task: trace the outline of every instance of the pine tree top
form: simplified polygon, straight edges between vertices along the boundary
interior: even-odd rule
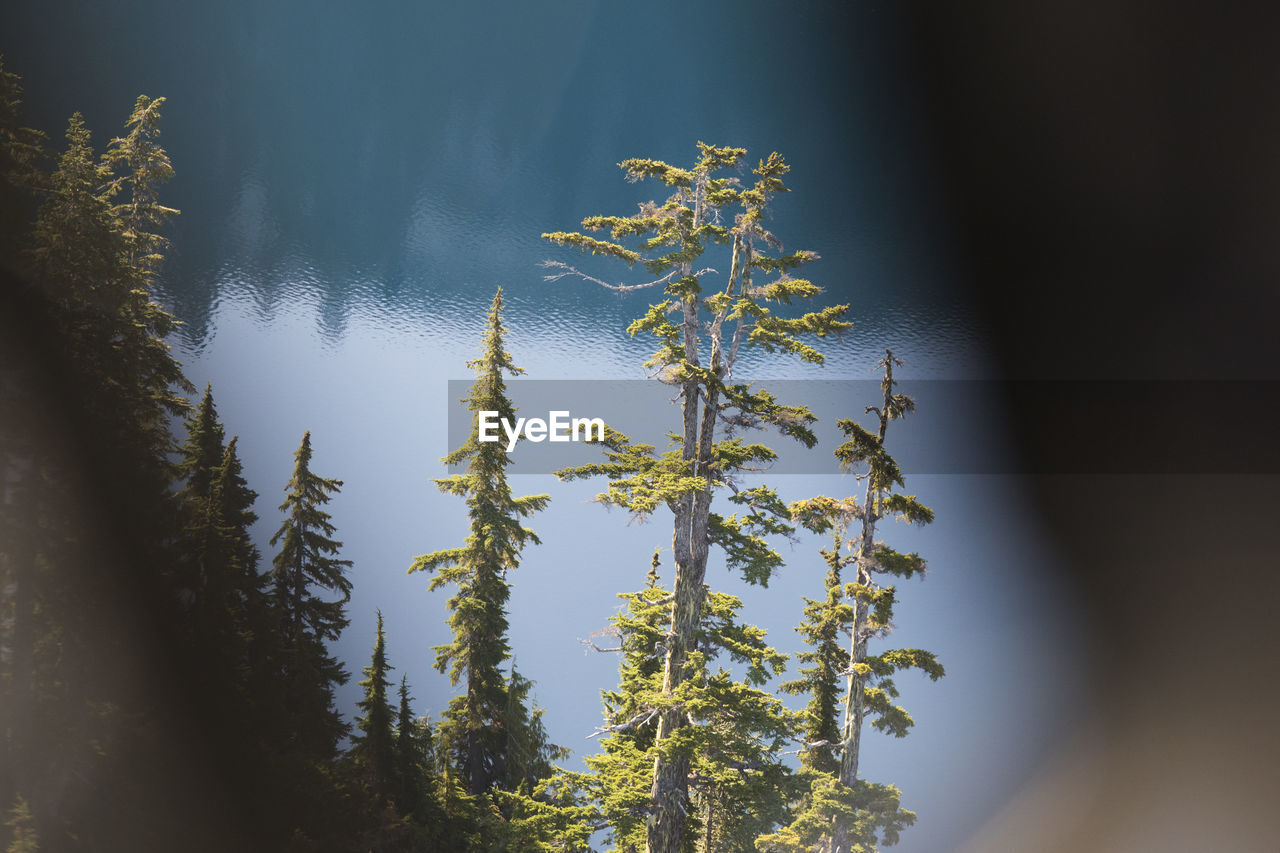
[[[434,480],[441,492],[461,496],[467,501],[471,532],[464,547],[439,551],[418,557],[408,571],[440,572],[431,580],[431,589],[450,583],[463,583],[476,577],[476,572],[504,574],[518,565],[520,552],[526,544],[539,544],[535,532],[520,525],[519,520],[545,508],[551,498],[545,494],[513,498],[504,472],[510,461],[501,442],[479,442],[478,434],[478,411],[497,411],[500,417],[515,421],[515,410],[506,394],[504,375],[524,372],[513,361],[504,346],[505,328],[502,322],[503,299],[500,287],[490,307],[481,357],[467,363],[477,375],[465,400],[473,414],[472,428],[466,441],[442,460],[447,465],[466,464],[466,473]]]
[[[745,512],[709,515],[708,534],[726,553],[730,567],[750,582],[764,585],[783,561],[766,537],[793,533],[786,510],[768,489],[737,489],[742,473],[766,468],[777,456],[766,444],[745,441],[736,431],[769,428],[813,448],[815,415],[805,406],[785,404],[763,389],[735,379],[735,367],[747,349],[789,355],[819,365],[825,359],[810,341],[840,334],[853,325],[842,319],[849,306],[835,305],[797,314],[791,306],[822,294],[820,286],[792,274],[819,256],[808,250],[785,252],[779,240],[763,226],[769,200],[787,190],[783,178],[791,168],[777,152],[757,162],[752,183],[720,172],[745,164],[746,150],[698,143],[697,162],[687,170],[654,159],[632,158],[619,164],[629,180],[656,179],[673,191],[665,201],[647,201],[631,216],[588,216],[581,221],[583,231],[544,233],[549,242],[643,266],[656,279],[635,285],[612,285],[560,261],[546,261],[551,281],[571,275],[621,292],[661,287],[663,297],[627,328],[628,335],[651,334],[659,346],[646,364],[663,383],[682,386],[682,428],[678,447],[664,452],[610,429],[604,438],[605,461],[555,472],[563,479],[605,476],[610,485],[596,500],[623,508],[641,519],[664,506],[679,514],[680,507],[709,502],[717,490],[729,490]],[[726,247],[728,267],[697,269],[707,252],[717,246]],[[608,233],[607,240],[587,233]]]
[[[337,558],[343,543],[332,538],[336,528],[329,513],[322,508],[342,486],[343,480],[318,476],[310,468],[312,453],[310,434],[307,430],[295,455],[295,469],[286,489],[286,498],[278,509],[286,515],[281,526],[269,542],[273,546],[280,542],[281,547],[272,562],[277,586],[289,601],[289,607],[298,612],[294,617],[305,623],[318,639],[336,639],[348,621],[343,610],[352,593],[352,582],[345,571],[353,561]],[[316,598],[308,589],[312,584],[339,596],[338,600],[326,601]]]
[[[178,467],[180,476],[186,481],[182,492],[189,497],[199,499],[207,497],[214,472],[223,462],[225,432],[223,425],[218,418],[210,383],[206,388],[198,405],[189,415],[187,421],[187,438],[181,447],[182,457]]]

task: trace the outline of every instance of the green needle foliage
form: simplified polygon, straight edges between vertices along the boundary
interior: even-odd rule
[[[185,480],[178,496],[182,506],[185,528],[177,581],[186,624],[200,648],[217,659],[216,666],[225,668],[226,684],[235,684],[245,702],[251,701],[257,685],[252,684],[255,657],[268,651],[262,642],[270,630],[265,578],[258,571],[260,555],[249,532],[258,515],[252,509],[258,495],[245,482],[235,436],[224,445],[224,428],[217,416],[211,388],[207,387],[201,401],[187,420],[188,433],[177,468]]]
[[[804,750],[800,754],[803,769],[833,774],[839,767],[837,752],[841,734],[837,719],[843,675],[848,669],[848,652],[842,647],[847,625],[853,621],[852,607],[844,601],[841,571],[847,562],[841,555],[842,538],[838,533],[833,536],[833,547],[819,551],[828,567],[825,583],[825,597],[821,600],[805,599],[804,620],[796,630],[805,640],[806,649],[796,655],[805,665],[799,669],[799,678],[784,683],[780,688],[788,694],[808,696],[808,702],[803,713]]]
[[[145,262],[121,204],[148,211],[144,230],[155,237],[172,210],[153,207],[168,174],[117,157],[114,143],[104,157],[95,152],[88,129],[78,113],[68,121],[64,147],[45,174],[44,135],[19,125],[20,86],[15,75],[0,69],[0,239],[4,326],[0,348],[0,479],[6,484],[0,508],[0,728],[0,804],[6,809],[22,794],[46,849],[120,849],[118,840],[132,835],[132,846],[169,847],[179,822],[159,814],[143,828],[133,821],[156,787],[147,774],[171,758],[165,731],[153,724],[157,710],[171,711],[170,698],[199,677],[188,659],[176,667],[174,563],[183,535],[171,423],[187,411],[190,386],[165,341],[176,321],[152,299],[161,246]],[[156,142],[158,108],[139,137],[149,139],[151,164],[168,160]],[[140,696],[141,685],[166,685]]]
[[[48,155],[46,134],[22,125],[20,117],[23,91],[21,77],[4,67],[4,58],[0,55],[0,268],[10,271],[18,254],[23,250],[30,231],[30,221],[35,209],[33,194],[44,185],[48,177],[39,166]]]
[[[434,771],[435,760],[434,739],[429,721],[414,716],[406,676],[402,676],[399,687],[394,750],[396,788],[395,801],[400,813],[412,816],[418,824],[432,827],[439,825],[443,819],[437,804],[437,782]]]
[[[84,374],[74,391],[81,397],[85,415],[101,433],[102,444],[116,450],[106,461],[121,487],[153,494],[170,485],[174,472],[156,454],[173,450],[169,421],[189,408],[183,392],[192,390],[164,339],[174,328],[175,320],[152,299],[151,291],[164,240],[146,228],[157,228],[176,211],[154,203],[160,184],[169,178],[173,169],[155,169],[154,162],[169,160],[154,142],[162,99],[152,102],[142,97],[152,108],[137,142],[148,146],[150,165],[128,155],[132,148],[116,145],[100,159],[95,160],[88,130],[79,114],[72,115],[67,132],[68,149],[60,156],[34,228],[30,270],[56,308],[70,357]],[[136,107],[131,124],[140,118]]]
[[[324,506],[343,484],[340,480],[322,477],[310,470],[312,450],[309,430],[294,455],[296,464],[280,509],[286,517],[270,543],[281,547],[273,561],[272,594],[282,658],[280,670],[282,700],[287,722],[281,734],[280,782],[289,785],[280,802],[287,824],[321,833],[330,814],[331,783],[325,776],[337,758],[339,742],[348,731],[334,705],[334,690],[350,677],[341,663],[330,654],[327,644],[336,640],[349,622],[344,609],[353,588],[345,572],[352,562],[336,557],[342,544],[331,537],[337,530]]]
[[[601,751],[585,760],[590,773],[566,775],[569,782],[596,811],[592,823],[604,827],[616,851],[645,851],[655,812],[652,801],[653,767],[659,757],[689,762],[690,806],[683,818],[682,836],[700,849],[752,851],[755,837],[784,818],[793,776],[780,758],[794,723],[792,714],[763,686],[784,668],[785,657],[766,644],[763,630],[737,621],[741,600],[724,593],[710,592],[690,656],[690,675],[671,696],[664,691],[663,663],[671,592],[659,584],[655,564],[642,591],[620,594],[627,606],[613,619],[610,632],[621,655],[619,688],[603,693],[605,724],[596,734],[601,736]],[[662,742],[657,738],[657,723],[663,711],[673,708],[690,723]],[[745,675],[740,677],[719,663],[723,656]]]
[[[388,673],[392,668],[387,661],[382,615],[380,609],[377,614],[377,623],[375,643],[370,664],[363,669],[365,679],[358,684],[365,691],[358,705],[361,713],[356,722],[357,733],[354,737],[351,752],[376,802],[384,803],[396,795],[396,749],[392,710],[388,694],[389,682]]]
[[[129,243],[129,263],[151,277],[157,272],[168,242],[158,231],[167,219],[179,212],[159,203],[158,186],[172,179],[174,172],[166,152],[156,143],[160,134],[159,121],[165,99],[140,95],[126,124],[126,135],[112,140],[104,160],[121,173],[108,188],[113,195],[120,190],[127,190],[125,198],[113,206],[113,212],[125,225],[124,235]]]
[[[187,421],[187,438],[181,448],[182,455],[177,469],[184,482],[180,494],[191,504],[208,498],[214,471],[221,462],[224,449],[225,431],[218,417],[212,393],[211,385],[207,385],[200,402],[189,415]]]
[[[401,851],[442,850],[460,847],[456,826],[450,825],[438,804],[432,732],[428,722],[414,717],[406,677],[400,679],[397,704],[391,704],[389,672],[394,669],[388,661],[382,615],[379,610],[374,648],[369,666],[363,668],[365,679],[359,683],[363,690],[352,745],[346,756],[346,768],[354,785],[352,816],[354,842],[343,849]]]
[[[38,834],[36,830],[34,817],[25,799],[20,794],[8,815],[5,827],[11,840],[6,848],[6,853],[39,853]]]
[[[502,443],[478,441],[477,412],[487,409],[514,423],[514,409],[505,392],[505,375],[521,374],[504,348],[503,297],[499,288],[490,308],[481,357],[468,363],[477,376],[465,401],[473,415],[469,439],[442,460],[448,465],[466,465],[466,473],[435,480],[441,491],[466,499],[471,532],[463,546],[421,555],[408,570],[434,573],[429,586],[433,590],[450,584],[457,588],[448,603],[453,642],[437,647],[437,669],[447,671],[454,686],[465,678],[465,692],[452,701],[440,725],[441,746],[466,781],[470,795],[479,796],[497,787],[509,791],[549,770],[541,762],[558,751],[546,743],[544,734],[527,705],[528,682],[503,670],[511,655],[506,607],[511,595],[506,573],[517,568],[523,547],[539,540],[520,520],[547,506],[548,495],[513,497],[504,474],[509,460]]]
[[[656,179],[670,193],[664,201],[643,203],[633,216],[589,216],[581,222],[585,232],[607,232],[607,240],[576,231],[543,234],[552,243],[642,266],[656,279],[638,285],[612,286],[563,262],[548,262],[551,280],[574,275],[620,291],[661,288],[662,298],[627,328],[630,335],[652,334],[659,347],[646,364],[660,380],[679,388],[680,412],[672,448],[661,452],[613,431],[605,437],[606,462],[559,472],[563,478],[606,476],[610,484],[598,500],[644,517],[665,506],[673,515],[674,590],[665,607],[667,623],[651,800],[646,842],[651,853],[677,853],[685,846],[693,754],[689,745],[698,740],[679,701],[681,686],[700,672],[695,642],[710,599],[703,585],[710,544],[722,548],[728,564],[749,582],[764,585],[782,562],[767,537],[793,531],[786,508],[770,488],[738,489],[739,474],[765,466],[776,456],[770,448],[731,435],[738,428],[771,427],[811,448],[813,415],[803,407],[782,404],[767,392],[735,379],[733,370],[746,349],[785,354],[820,365],[824,357],[807,340],[838,334],[852,325],[841,319],[848,306],[836,305],[797,315],[787,307],[820,294],[819,286],[791,274],[817,255],[808,251],[785,253],[776,237],[763,227],[769,199],[786,190],[783,180],[790,168],[776,152],[757,164],[750,185],[731,173],[745,162],[746,150],[700,144],[698,161],[688,170],[650,159],[631,159],[619,164],[629,180]],[[728,275],[717,280],[715,270],[698,267],[707,251],[718,246],[729,255]],[[731,516],[711,511],[716,491],[728,489],[737,508]]]
[[[760,851],[864,853],[895,843],[901,830],[915,821],[915,814],[900,807],[898,788],[858,778],[858,757],[864,723],[898,738],[906,735],[913,721],[905,710],[893,702],[899,694],[890,675],[915,667],[936,681],[945,672],[932,653],[918,649],[892,649],[876,655],[868,654],[868,642],[891,632],[896,587],[882,585],[876,578],[887,576],[907,578],[925,572],[926,562],[917,554],[903,554],[874,539],[877,522],[891,516],[917,525],[932,522],[933,512],[912,497],[892,490],[905,486],[900,467],[884,447],[888,423],[914,411],[914,400],[895,391],[893,367],[901,363],[886,349],[881,403],[865,410],[876,417],[879,427],[874,433],[848,418],[838,423],[847,440],[834,452],[844,467],[865,466],[866,495],[860,505],[854,498],[837,499],[821,496],[791,504],[792,518],[811,531],[832,534],[833,546],[820,552],[828,566],[824,601],[806,600],[805,620],[798,629],[811,648],[800,656],[809,666],[801,670],[801,677],[783,686],[791,693],[809,696],[804,727],[806,750],[801,757],[807,790],[791,823],[758,840]],[[844,677],[843,727],[836,727],[840,677]],[[851,634],[847,652],[838,642],[844,632]],[[852,582],[843,582],[842,573],[851,567],[855,574]],[[857,538],[846,540],[855,522],[859,527]]]

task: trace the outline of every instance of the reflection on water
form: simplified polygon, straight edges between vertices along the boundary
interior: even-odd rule
[[[473,355],[496,284],[454,288],[442,283],[396,288],[360,267],[346,267],[338,283],[297,250],[281,253],[267,268],[249,269],[228,264],[213,272],[211,316],[202,327],[184,329],[184,348],[198,353],[217,332],[219,304],[227,297],[265,332],[281,314],[315,309],[316,332],[331,345],[340,346],[350,320],[361,318],[363,333],[390,339],[408,335],[428,340],[452,366],[439,375],[457,377],[457,365]],[[539,282],[539,270],[531,264],[520,285],[505,285],[506,317],[512,349],[526,353],[522,363],[542,378],[636,378],[644,374],[640,365],[655,349],[651,337],[628,337],[623,330],[659,296],[639,294],[619,297],[594,285],[575,282]],[[762,378],[864,378],[877,372],[876,363],[887,345],[906,362],[905,376],[937,378],[974,378],[984,375],[980,331],[972,312],[956,301],[909,310],[884,308],[879,313],[863,313],[853,306],[854,329],[842,338],[817,342],[827,358],[822,367],[749,349],[742,357],[740,370]]]

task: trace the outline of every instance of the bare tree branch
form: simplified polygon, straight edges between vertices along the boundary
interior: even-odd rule
[[[601,647],[589,639],[578,638],[578,642],[583,646],[600,653],[619,652],[625,651],[622,646],[612,647]],[[584,647],[584,655],[588,649]]]
[[[663,277],[646,283],[630,285],[618,284],[613,284],[585,273],[570,265],[562,262],[550,260],[544,260],[539,265],[545,268],[556,269],[560,272],[544,275],[544,281],[556,281],[567,276],[573,275],[611,290],[622,293],[646,289],[670,283],[677,275],[679,270],[673,270]],[[713,268],[704,268],[693,275],[700,276],[707,273],[716,273]]]
[[[619,731],[629,730],[628,729],[646,724],[658,715],[658,709],[654,708],[641,712],[626,722],[600,728],[588,735],[586,739],[591,739],[603,734]]]

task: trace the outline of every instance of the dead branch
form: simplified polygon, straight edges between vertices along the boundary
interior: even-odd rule
[[[627,730],[631,728],[646,724],[658,715],[658,709],[654,708],[641,712],[626,722],[600,728],[585,738],[591,739],[603,734]]]
[[[586,654],[588,648],[600,653],[621,652],[625,650],[622,646],[612,647],[600,647],[591,640],[587,639],[579,638],[578,642],[584,646],[584,654]]]
[[[673,270],[661,278],[645,283],[632,285],[618,284],[613,284],[585,273],[570,265],[562,262],[550,260],[545,260],[540,263],[542,267],[560,271],[543,276],[544,281],[552,282],[571,275],[596,284],[619,293],[631,292],[668,284],[678,275],[679,270]],[[717,272],[713,269],[707,267],[694,275],[700,275]]]

